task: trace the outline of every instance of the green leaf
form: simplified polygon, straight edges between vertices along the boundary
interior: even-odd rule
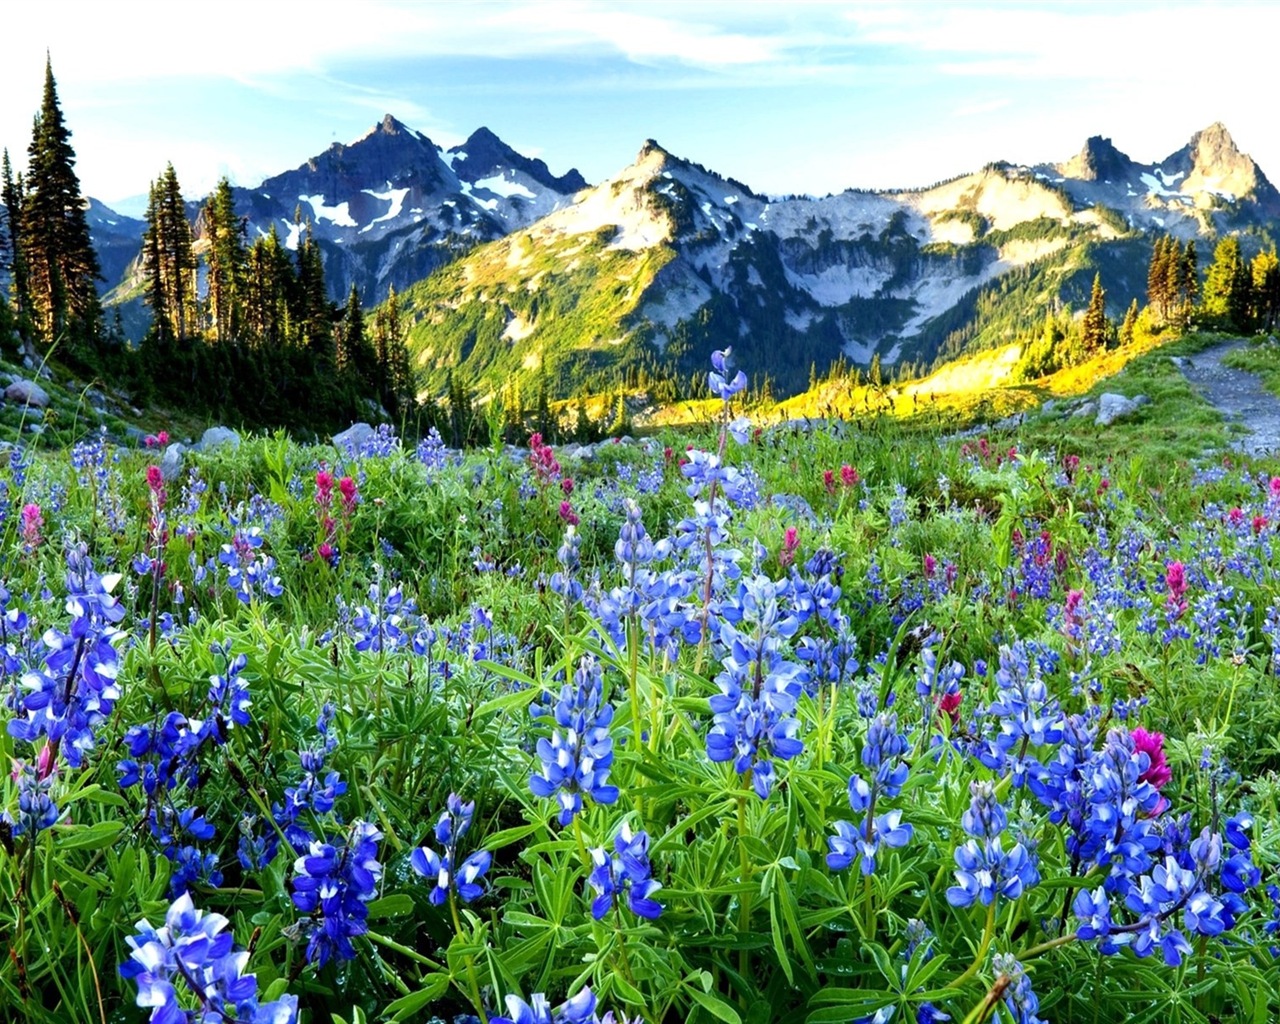
[[[124,829],[124,823],[117,820],[110,820],[87,826],[64,826],[58,827],[57,847],[62,850],[88,849],[93,850],[109,846]]]
[[[449,975],[436,972],[423,979],[424,987],[398,999],[387,1005],[383,1012],[390,1020],[398,1022],[406,1019],[421,1010],[443,995],[449,985]]]
[[[526,708],[542,691],[534,686],[526,689],[505,694],[482,703],[474,712],[474,718],[480,718],[496,712]]]
[[[368,916],[370,920],[378,920],[411,914],[414,910],[414,903],[411,897],[406,894],[401,893],[387,896],[370,902],[368,906]]]
[[[718,1019],[729,1024],[741,1024],[741,1018],[737,1011],[728,1003],[713,993],[701,991],[695,988],[685,989],[695,1002]]]

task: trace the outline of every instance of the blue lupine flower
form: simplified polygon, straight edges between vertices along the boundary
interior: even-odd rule
[[[0,815],[0,819],[10,825],[13,836],[29,834],[33,837],[40,832],[56,824],[60,816],[60,811],[51,798],[50,792],[55,776],[51,770],[43,779],[39,777],[36,767],[29,764],[18,762],[15,767],[18,789],[18,812],[16,817],[6,810]]]
[[[416,458],[431,472],[443,470],[448,464],[448,451],[437,428],[432,426],[426,437],[419,442],[416,451]]]
[[[1038,1016],[1039,1003],[1023,967],[1011,954],[999,953],[992,958],[992,968],[998,976],[1006,980],[1003,999],[1006,1008],[1016,1024],[1045,1024]]]
[[[300,931],[308,940],[306,955],[308,961],[322,968],[329,958],[353,959],[357,953],[349,940],[367,932],[368,901],[374,897],[383,868],[378,860],[378,844],[383,834],[372,824],[359,821],[353,824],[345,841],[337,845],[314,839],[308,851],[295,860],[292,901],[299,911],[310,916],[299,922]]]
[[[732,372],[731,348],[712,351],[711,360],[714,370],[708,374],[708,389],[727,403],[732,397],[745,389],[748,383],[745,373],[740,369],[732,379],[727,381],[726,377]]]
[[[244,973],[250,954],[235,949],[229,922],[223,915],[196,910],[189,895],[184,892],[169,906],[163,927],[155,929],[145,920],[137,923],[137,934],[126,938],[132,953],[120,967],[121,976],[138,984],[137,1006],[151,1009],[150,1024],[182,1024],[197,1021],[207,1024],[232,1020],[249,1024],[295,1024],[297,1017],[297,998],[288,994],[267,1003],[259,1003],[255,975]],[[183,1002],[195,1003],[199,1009],[184,1009]]]
[[[592,915],[597,920],[602,920],[613,908],[618,895],[625,893],[629,909],[639,917],[652,920],[660,916],[663,906],[651,897],[662,887],[659,883],[652,879],[648,851],[649,836],[642,830],[633,836],[628,823],[624,822],[614,842],[615,853],[611,857],[602,846],[591,851],[594,867],[588,878],[589,884],[598,894],[592,903]]]
[[[848,797],[851,808],[864,817],[857,825],[841,820],[834,823],[837,835],[827,838],[829,850],[826,861],[830,870],[843,870],[859,859],[862,873],[869,876],[876,871],[876,858],[879,847],[902,848],[913,838],[913,826],[901,823],[902,811],[896,809],[879,815],[874,813],[880,799],[898,797],[907,779],[908,767],[902,760],[908,748],[906,736],[899,732],[896,713],[885,712],[876,716],[870,724],[861,755],[863,765],[872,770],[870,784],[859,774],[851,775],[848,784]]]
[[[441,905],[448,900],[452,888],[464,902],[471,902],[483,894],[483,887],[478,883],[491,864],[491,854],[486,850],[478,850],[458,864],[458,842],[469,830],[474,812],[474,802],[463,803],[457,794],[450,794],[447,800],[447,810],[440,815],[435,830],[435,837],[445,850],[442,855],[427,847],[416,848],[410,855],[410,865],[419,875],[436,881],[429,898],[434,905]]]
[[[1006,853],[1000,834],[1007,826],[1007,815],[996,797],[994,787],[990,782],[976,781],[970,784],[971,804],[962,817],[962,827],[971,838],[954,851],[956,885],[947,889],[946,899],[952,906],[967,907],[976,902],[988,907],[1000,896],[1015,900],[1027,889],[1039,883],[1039,874],[1035,856],[1019,841]]]
[[[507,1015],[490,1017],[491,1024],[629,1024],[626,1017],[616,1020],[611,1010],[601,1018],[596,1015],[596,998],[589,988],[584,988],[570,998],[553,1014],[545,995],[536,992],[528,1004],[518,997],[511,995],[506,995]],[[637,1017],[631,1024],[640,1024]]]
[[[608,729],[614,714],[613,706],[603,702],[603,673],[595,657],[587,654],[581,659],[572,683],[562,687],[560,698],[553,708],[554,719],[560,728],[553,731],[551,738],[540,738],[537,743],[537,753],[543,764],[543,772],[530,777],[530,789],[539,797],[556,799],[560,807],[559,823],[568,826],[583,807],[583,794],[599,804],[613,804],[619,796],[618,788],[607,783],[613,759],[613,742]]]
[[[100,577],[94,570],[85,544],[72,542],[67,547],[66,608],[71,617],[67,633],[50,627],[41,638],[47,650],[41,667],[33,667],[21,677],[27,695],[9,694],[8,702],[14,713],[7,726],[10,735],[33,744],[44,734],[72,768],[80,767],[87,752],[95,746],[95,729],[108,717],[121,694],[117,679],[121,660],[115,646],[123,636],[115,626],[125,615],[124,607],[110,593],[120,577]]]

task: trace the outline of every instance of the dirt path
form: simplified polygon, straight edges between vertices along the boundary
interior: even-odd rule
[[[1228,353],[1248,344],[1240,338],[1215,345],[1185,359],[1180,364],[1183,373],[1200,394],[1220,411],[1228,422],[1237,422],[1248,428],[1249,433],[1241,435],[1232,442],[1233,447],[1253,455],[1280,453],[1280,398],[1266,391],[1257,377],[1251,373],[1222,365],[1222,359]]]

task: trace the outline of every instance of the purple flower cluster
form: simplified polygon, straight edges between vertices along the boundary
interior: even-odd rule
[[[648,852],[649,836],[642,830],[633,835],[628,824],[624,821],[614,841],[614,853],[611,857],[603,847],[590,850],[594,866],[588,878],[588,884],[598,893],[591,906],[593,918],[603,920],[614,907],[618,896],[625,894],[629,908],[636,916],[651,920],[658,919],[664,907],[651,897],[662,887],[652,877]]]
[[[313,839],[308,850],[295,860],[292,901],[299,911],[309,916],[299,921],[298,930],[308,941],[306,953],[308,961],[322,967],[332,957],[348,960],[356,955],[351,939],[367,932],[368,902],[375,894],[383,870],[378,858],[378,843],[383,834],[370,823],[358,821],[351,826],[343,840],[336,843]]]
[[[565,684],[551,712],[557,727],[549,738],[539,738],[536,749],[543,766],[542,773],[531,776],[530,787],[535,796],[556,800],[560,809],[558,820],[565,827],[582,811],[584,794],[596,803],[609,805],[616,802],[619,795],[617,787],[607,783],[613,759],[613,741],[609,731],[615,708],[603,700],[603,672],[594,655],[586,655],[581,660],[571,684]]]
[[[286,995],[267,1003],[259,1002],[256,975],[244,973],[250,954],[236,949],[227,918],[219,914],[198,911],[185,891],[169,906],[163,927],[155,929],[145,920],[137,923],[137,934],[126,938],[132,953],[119,969],[122,976],[138,984],[137,1006],[151,1009],[149,1024],[295,1024],[298,1014],[297,997]],[[195,1008],[184,1008],[184,1002],[193,1003]]]
[[[508,1014],[490,1017],[491,1024],[629,1024],[626,1017],[616,1018],[611,1010],[601,1017],[596,1014],[596,998],[589,988],[584,988],[553,1012],[544,994],[534,993],[529,1003],[512,994],[505,997]],[[631,1024],[639,1024],[639,1017]]]
[[[851,809],[864,817],[857,825],[841,820],[834,823],[836,835],[828,838],[829,852],[825,860],[830,870],[844,870],[859,859],[862,873],[869,876],[876,871],[876,857],[880,847],[903,848],[914,835],[913,826],[902,823],[902,811],[896,809],[877,815],[876,810],[880,799],[899,797],[908,776],[908,765],[902,760],[908,749],[906,736],[899,732],[897,715],[885,711],[871,721],[861,755],[863,763],[872,772],[869,784],[860,774],[851,775],[848,785],[848,796]]]
[[[946,900],[954,907],[967,907],[977,902],[989,907],[998,897],[1015,900],[1040,881],[1036,859],[1021,842],[1015,842],[1010,850],[1004,851],[1001,834],[1008,825],[1007,814],[997,798],[994,786],[988,782],[973,782],[970,787],[971,803],[962,818],[962,829],[971,837],[954,852],[956,885],[947,889]]]
[[[410,856],[410,865],[419,875],[436,882],[429,898],[434,905],[441,905],[448,900],[452,890],[468,904],[483,894],[483,888],[479,883],[491,864],[491,854],[482,848],[458,863],[458,843],[470,828],[475,808],[474,802],[463,803],[457,794],[450,794],[446,803],[447,809],[441,815],[435,828],[435,836],[443,851],[440,855],[426,846],[415,849]]]
[[[116,626],[126,614],[119,600],[110,594],[120,577],[97,575],[83,542],[71,542],[66,549],[66,610],[71,618],[65,632],[51,626],[42,637],[46,650],[41,663],[30,666],[20,680],[24,694],[16,690],[7,695],[6,704],[14,713],[8,724],[9,735],[33,744],[43,735],[47,736],[55,752],[60,751],[70,767],[78,768],[95,744],[95,731],[108,717],[121,694],[117,679],[121,661],[115,646],[123,636]]]

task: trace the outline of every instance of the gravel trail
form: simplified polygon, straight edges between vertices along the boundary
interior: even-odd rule
[[[1212,346],[1183,360],[1179,364],[1183,373],[1200,394],[1220,411],[1228,421],[1242,424],[1250,431],[1232,441],[1233,447],[1252,455],[1280,454],[1280,398],[1265,390],[1255,374],[1222,365],[1222,360],[1228,353],[1246,346],[1247,342],[1239,338]]]

